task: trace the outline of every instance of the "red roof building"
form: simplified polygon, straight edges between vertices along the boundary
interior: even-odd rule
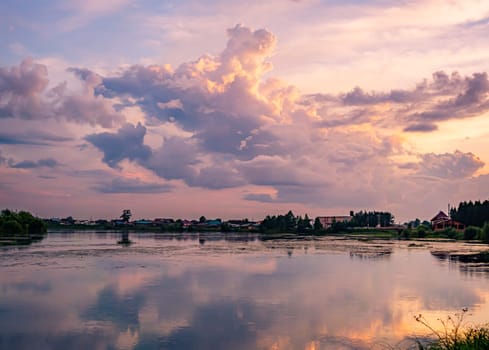
[[[433,231],[437,231],[442,230],[449,228],[453,228],[457,230],[461,231],[465,229],[465,225],[464,224],[457,221],[453,220],[446,214],[442,211],[440,211],[436,216],[431,219],[431,224]]]

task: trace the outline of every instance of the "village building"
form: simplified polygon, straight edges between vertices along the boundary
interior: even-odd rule
[[[353,218],[352,216],[320,216],[318,218],[320,222],[324,229],[328,229],[329,228],[335,223],[343,222],[344,223],[350,222]]]
[[[461,231],[465,229],[465,225],[464,224],[454,220],[442,211],[440,211],[436,216],[431,219],[431,224],[433,231],[438,231],[443,230],[449,228],[453,228],[459,231]]]

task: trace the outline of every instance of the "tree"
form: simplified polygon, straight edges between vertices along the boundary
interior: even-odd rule
[[[125,223],[128,223],[132,215],[131,210],[129,209],[124,209],[120,217]]]
[[[19,213],[6,209],[0,213],[0,235],[41,235],[46,234],[47,230],[45,222],[41,219],[35,217],[31,214],[27,212],[23,211],[19,212]]]
[[[320,221],[319,217],[316,217],[314,223],[314,231],[321,231],[323,228],[323,226]]]
[[[468,226],[464,231],[464,240],[472,240],[477,238],[480,234],[481,229],[478,227],[472,226]]]
[[[207,220],[205,216],[201,216],[199,219],[199,223],[205,223]]]
[[[482,240],[483,243],[489,243],[489,222],[485,222],[481,230],[479,239]]]
[[[24,231],[21,225],[18,221],[10,219],[3,222],[0,228],[0,231],[6,235],[10,236],[13,235],[20,235],[24,233]]]

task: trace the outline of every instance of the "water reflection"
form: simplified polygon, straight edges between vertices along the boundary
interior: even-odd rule
[[[429,247],[410,249],[403,243],[371,243],[325,239],[305,241],[277,240],[264,242],[253,237],[220,239],[218,235],[180,235],[130,234],[135,244],[123,249],[115,243],[121,233],[52,234],[44,241],[25,250],[4,250],[0,256],[0,349],[243,349],[356,349],[379,348],[386,343],[393,345],[416,333],[422,334],[425,330],[415,323],[412,316],[419,313],[433,321],[468,306],[474,322],[487,322],[489,311],[489,281],[486,275],[467,279],[464,274],[432,256]]]

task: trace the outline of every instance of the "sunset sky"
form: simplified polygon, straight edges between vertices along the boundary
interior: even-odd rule
[[[350,210],[385,210],[393,212],[397,221],[429,219],[439,211],[465,200],[489,199],[489,2],[485,0],[302,0],[239,1],[75,0],[3,0],[0,4],[0,208],[25,209],[43,217],[112,218],[131,208],[135,218],[173,217],[183,218],[210,217],[259,219],[291,210],[300,215],[347,215]]]

